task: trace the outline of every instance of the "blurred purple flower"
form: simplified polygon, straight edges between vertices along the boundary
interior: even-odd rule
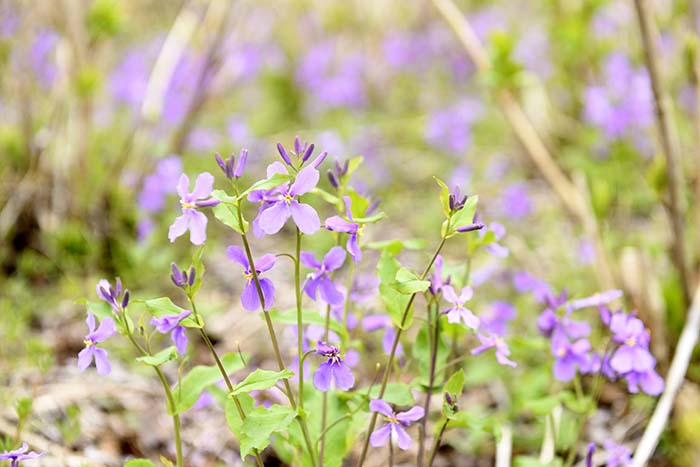
[[[435,112],[429,118],[424,136],[427,142],[445,153],[449,153],[455,157],[461,157],[471,147],[471,128],[479,119],[484,111],[480,102],[473,100],[464,100],[456,104]]]
[[[631,450],[622,445],[616,443],[610,440],[606,440],[604,443],[605,450],[607,451],[607,462],[606,467],[621,467],[630,465],[632,463]]]
[[[176,347],[179,354],[183,356],[186,352],[188,343],[188,339],[185,327],[179,324],[185,319],[190,316],[193,312],[186,310],[179,314],[163,316],[159,318],[154,316],[151,320],[151,325],[155,326],[157,331],[163,334],[171,332],[171,338]]]
[[[405,430],[410,424],[423,418],[425,414],[423,407],[415,406],[408,410],[397,414],[388,403],[381,399],[374,399],[369,402],[370,411],[378,413],[384,416],[387,422],[385,425],[375,430],[370,437],[370,442],[373,447],[380,447],[386,444],[388,441],[393,442],[392,438],[397,437],[399,449],[407,450],[412,446],[411,438]]]
[[[327,361],[323,362],[315,372],[313,376],[313,383],[316,389],[323,392],[328,391],[331,387],[333,380],[337,389],[347,391],[354,385],[355,379],[350,369],[344,362],[340,355],[340,351],[337,347],[331,346],[319,340],[316,353],[327,358]]]
[[[507,217],[514,219],[521,219],[531,214],[533,209],[526,185],[525,183],[515,183],[506,187],[501,196],[501,203],[503,214]]]
[[[86,323],[89,331],[84,340],[85,348],[78,353],[78,368],[82,371],[88,368],[94,359],[98,374],[105,376],[111,372],[111,367],[106,350],[97,347],[97,344],[104,341],[116,333],[114,321],[110,317],[103,318],[97,330],[95,318],[92,312],[88,312]]]
[[[348,233],[349,237],[346,246],[347,250],[350,254],[356,264],[361,260],[362,254],[358,242],[358,236],[362,229],[359,224],[354,222],[351,210],[351,200],[349,196],[343,196],[343,200],[346,208],[346,212],[347,220],[339,216],[332,216],[325,221],[325,226],[327,230]]]
[[[333,305],[343,303],[344,299],[344,295],[340,292],[330,277],[329,273],[338,269],[342,266],[345,260],[346,254],[342,247],[335,246],[329,250],[321,262],[317,261],[313,253],[305,251],[301,252],[300,261],[305,267],[316,271],[308,273],[304,287],[304,290],[311,299],[316,300],[319,289],[321,299],[327,303]]]
[[[200,245],[204,243],[206,239],[206,233],[207,219],[205,215],[197,210],[196,208],[216,206],[220,201],[214,198],[210,198],[213,188],[214,177],[206,171],[198,176],[193,191],[189,192],[190,181],[186,174],[181,175],[177,185],[177,191],[180,197],[180,202],[183,214],[175,219],[169,230],[169,238],[170,242],[174,242],[178,237],[182,235],[189,229],[190,233],[190,241],[195,245]]]
[[[157,164],[154,172],[145,177],[138,201],[140,208],[150,213],[155,213],[161,211],[165,203],[166,196],[177,191],[175,188],[182,173],[182,163],[180,159],[177,155],[172,155],[160,160]]]
[[[553,333],[551,341],[551,351],[556,360],[553,369],[553,373],[556,379],[563,382],[568,382],[575,376],[577,367],[581,373],[586,373],[590,371],[591,365],[591,359],[590,355],[591,345],[587,339],[580,339],[572,343],[564,332],[558,331]]]
[[[244,270],[243,275],[246,280],[243,292],[241,296],[241,302],[244,308],[249,311],[255,311],[261,306],[259,297],[253,276],[251,266],[243,249],[237,246],[229,246],[226,251],[228,258],[243,266]],[[263,294],[264,304],[264,310],[267,311],[274,303],[275,288],[271,280],[264,278],[259,278],[260,274],[269,270],[274,266],[276,259],[275,255],[271,254],[266,254],[257,260],[254,265]]]
[[[495,355],[499,364],[514,367],[518,364],[508,358],[511,352],[506,342],[500,336],[495,334],[489,335],[479,332],[477,336],[481,344],[482,345],[471,350],[471,355],[477,355],[491,348],[495,348]]]
[[[31,66],[36,78],[41,85],[45,87],[51,86],[58,75],[58,69],[53,55],[60,37],[55,31],[47,30],[38,33],[32,45],[30,57],[31,61]]]
[[[516,310],[510,303],[499,301],[494,301],[491,305],[488,311],[480,315],[480,330],[484,331],[497,336],[504,336],[507,332],[507,327],[510,321],[514,319],[516,315]]]
[[[32,451],[27,452],[29,448],[26,442],[21,445],[18,449],[8,451],[6,450],[0,454],[0,460],[7,460],[11,461],[10,467],[19,467],[21,461],[30,460],[38,458],[44,456],[43,452],[39,453]]]
[[[391,318],[386,315],[375,314],[366,316],[362,320],[362,327],[367,332],[372,332],[383,328],[385,331],[382,342],[383,353],[390,354],[395,336],[395,330]],[[401,343],[398,343],[397,348],[395,353],[398,359],[403,353],[403,348]]]
[[[613,333],[613,340],[620,344],[612,356],[610,362],[611,367],[620,374],[624,374],[631,371],[640,372],[646,372],[654,368],[655,360],[648,349],[649,335],[640,319],[624,313],[616,313],[612,315],[610,322],[610,329]]]

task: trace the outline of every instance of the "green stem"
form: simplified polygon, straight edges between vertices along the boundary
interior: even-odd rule
[[[258,296],[263,310],[263,314],[273,347],[274,352],[279,370],[284,371],[286,367],[282,359],[276,335],[273,324],[269,315],[265,308],[265,300],[255,266],[250,247],[246,234],[242,232],[241,236],[248,261],[251,266],[251,271]],[[316,466],[315,455],[305,418],[305,413],[298,413],[297,420],[300,425],[312,466]],[[286,378],[282,380],[285,387],[285,393],[293,410],[297,410],[297,405],[289,382]],[[239,201],[238,206],[238,215],[241,231],[244,231],[241,211]]]
[[[300,361],[298,372],[298,403],[299,407],[303,412],[304,402],[304,369],[300,359],[303,352],[303,330],[302,307],[301,284],[300,264],[301,242],[301,232],[297,227],[296,232],[296,243],[294,271],[296,308],[297,320],[297,354]]]
[[[417,293],[413,293],[410,297],[408,302],[403,312],[401,322],[396,332],[391,351],[385,368],[379,393],[377,398],[382,399],[386,389],[400,339],[410,309],[416,297]],[[378,412],[373,412],[366,435],[361,456],[358,465],[361,467],[364,463],[368,451],[370,434],[374,429],[378,416]],[[440,242],[433,255],[429,263],[420,276],[420,280],[424,280],[444,245],[446,241],[446,237],[442,237]]]
[[[442,439],[448,423],[448,419],[445,419],[441,427],[437,437],[436,437],[431,450],[428,463],[428,467],[432,467],[434,461]]]
[[[435,374],[437,359],[437,353],[439,340],[440,314],[436,306],[436,302],[432,301],[429,306],[429,326],[430,348],[430,363],[429,384],[426,391],[426,395],[424,405],[424,416],[421,422],[419,433],[419,438],[418,467],[423,467],[424,458],[427,423],[434,383],[435,381]]]
[[[207,346],[214,359],[219,370],[225,382],[238,414],[242,421],[246,419],[245,413],[238,397],[233,394],[233,385],[227,372],[207,333],[202,326],[199,329],[200,335]],[[201,324],[197,310],[193,297],[188,294],[188,299],[191,305],[194,316],[197,322]],[[258,450],[254,448],[253,453],[259,467],[264,467],[264,464]]]

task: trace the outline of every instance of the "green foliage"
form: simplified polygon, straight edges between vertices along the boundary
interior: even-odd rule
[[[143,301],[148,311],[154,316],[159,318],[164,316],[180,314],[186,310],[176,305],[167,297],[159,297],[161,298],[152,299]],[[191,315],[181,321],[180,325],[191,328],[201,328],[203,323],[198,323],[195,319],[193,315]],[[138,303],[135,300],[134,303]]]
[[[88,31],[92,40],[97,40],[110,37],[116,35],[120,30],[124,21],[123,14],[121,10],[120,2],[113,0],[95,0],[90,7],[86,19],[86,23]]]
[[[519,76],[523,68],[520,64],[515,61],[513,57],[516,41],[513,36],[503,31],[497,31],[491,34],[489,44],[491,60],[491,67],[485,75],[485,82],[498,89],[513,89],[518,87]]]
[[[143,459],[134,459],[127,461],[124,465],[124,467],[155,467],[157,466],[150,461],[151,460]]]
[[[382,399],[391,404],[398,406],[412,406],[415,402],[409,387],[405,384],[401,383],[388,383],[383,396]],[[372,386],[369,392],[369,398],[374,399],[378,398],[380,387],[379,383]],[[366,388],[358,390],[362,393],[366,392]]]
[[[296,417],[296,412],[287,406],[273,405],[268,408],[261,406],[251,410],[253,403],[253,399],[247,396],[240,400],[247,418],[242,423],[233,402],[227,404],[226,413],[229,426],[240,443],[240,452],[242,458],[252,453],[254,449],[261,450],[270,445],[270,435],[277,433],[282,435]]]
[[[150,366],[158,367],[170,361],[174,360],[178,358],[178,351],[174,346],[170,346],[166,348],[153,355],[138,357],[136,360]]]
[[[399,284],[396,279],[398,273],[402,266],[398,261],[388,250],[384,250],[381,255],[377,266],[377,270],[380,281],[380,295],[386,307],[393,322],[397,327],[406,329],[412,324],[413,316],[413,309],[407,310],[406,316],[404,321],[404,312],[410,300],[410,294],[401,293],[398,288]]]
[[[249,224],[238,210],[236,198],[228,195],[223,190],[214,190],[212,193],[212,197],[218,199],[222,202],[213,207],[212,211],[216,218],[225,225],[229,227],[239,234],[244,234],[248,231]],[[241,218],[243,222],[241,226]]]
[[[232,394],[237,395],[257,390],[261,390],[270,388],[274,386],[282,379],[287,379],[295,375],[294,373],[287,369],[277,372],[258,369],[251,373],[241,382],[235,385]]]
[[[258,190],[269,190],[291,181],[291,176],[287,174],[274,173],[271,177],[266,179],[260,180],[256,182],[247,189],[240,193],[236,199],[241,200],[245,199],[250,192]],[[218,199],[222,199],[216,196]]]
[[[209,386],[213,385],[221,379],[221,373],[219,369],[215,364],[211,366],[196,366],[186,375],[172,391],[175,399],[175,408],[174,413],[168,409],[170,415],[182,413],[191,408],[204,390]],[[244,367],[244,365],[240,355],[236,353],[230,353],[225,355],[221,359],[222,363],[227,373],[230,374]]]
[[[273,308],[272,310],[268,311],[268,315],[273,322],[283,324],[297,324],[297,318],[295,309],[282,312]],[[322,326],[325,326],[325,317],[318,312],[314,310],[302,309],[302,321],[306,324],[314,324]],[[347,331],[338,320],[329,320],[329,329],[337,333],[345,343],[349,338]],[[261,319],[264,319],[261,313]]]

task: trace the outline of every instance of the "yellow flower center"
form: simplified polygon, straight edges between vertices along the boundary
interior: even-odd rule
[[[183,209],[195,209],[196,207],[196,205],[195,204],[186,202],[182,200],[180,200],[180,203]]]
[[[560,348],[557,352],[558,356],[563,357],[566,355],[566,349],[564,348]]]
[[[90,339],[85,339],[84,341],[85,347],[89,347],[95,345],[95,342]]]
[[[635,337],[631,337],[626,340],[625,339],[625,344],[629,346],[635,346],[636,344],[636,339]]]
[[[293,199],[293,197],[288,193],[286,194],[285,194],[283,198],[284,198],[285,203],[289,205]]]
[[[253,277],[252,272],[244,271],[242,274],[244,278],[248,279],[246,280],[251,280]]]

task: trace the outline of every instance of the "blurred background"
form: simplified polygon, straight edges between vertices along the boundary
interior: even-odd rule
[[[625,290],[628,309],[635,308],[652,331],[652,348],[664,376],[685,318],[689,284],[698,268],[698,179],[697,34],[689,1],[652,1],[660,36],[660,57],[679,143],[684,186],[682,208],[687,279],[680,277],[672,248],[666,163],[657,143],[653,99],[632,1],[597,0],[461,1],[456,3],[491,57],[492,68],[481,73],[432,3],[415,0],[279,1],[62,0],[53,2],[0,0],[0,401],[0,436],[14,436],[19,411],[30,410],[24,438],[37,448],[73,459],[69,465],[117,466],[128,455],[151,455],[170,450],[170,426],[147,370],[129,364],[129,351],[113,346],[118,362],[110,380],[77,371],[75,356],[82,346],[84,307],[76,300],[93,296],[97,279],[119,276],[136,297],[170,293],[169,264],[192,255],[186,242],[169,244],[166,231],[179,210],[174,188],[180,173],[218,172],[213,157],[250,149],[248,181],[263,177],[265,166],[276,159],[275,142],[290,145],[296,135],[330,153],[325,168],[359,155],[365,161],[353,178],[353,187],[380,204],[388,219],[368,230],[368,241],[419,238],[434,244],[440,219],[434,175],[480,198],[479,213],[483,222],[502,224],[509,257],[485,256],[474,259],[472,279],[484,301],[506,300],[516,305],[521,332],[536,337],[534,322],[541,306],[518,294],[512,279],[525,272],[577,297],[614,287]],[[210,225],[206,257],[208,276],[202,300],[213,316],[212,333],[222,347],[266,354],[254,345],[257,320],[246,330],[229,312],[240,312],[238,274],[222,254],[234,236]],[[654,465],[700,465],[700,365],[694,360]],[[537,452],[544,424],[523,409],[526,400],[545,392],[549,371],[538,358],[546,343],[522,341],[513,351],[527,371],[518,387],[506,382],[514,401],[508,412],[524,424],[514,437],[515,452]],[[574,214],[521,144],[501,111],[504,92],[517,101],[586,207],[584,216]],[[612,385],[602,396],[603,415],[592,420],[590,429],[639,436],[655,400],[642,395],[631,397]],[[210,423],[212,413],[192,413],[185,426],[194,465],[241,465],[220,422]],[[441,465],[493,465],[492,440],[476,437],[452,440]],[[501,374],[474,362],[468,381],[477,390]],[[447,255],[459,260],[464,248],[456,246]],[[259,252],[276,240],[262,239]]]

